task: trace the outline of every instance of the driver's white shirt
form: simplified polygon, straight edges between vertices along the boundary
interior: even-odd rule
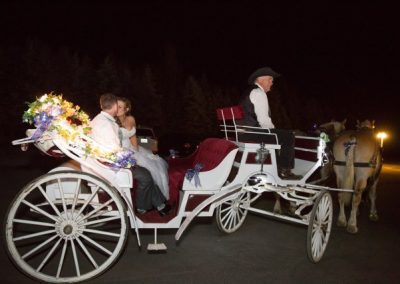
[[[275,128],[274,124],[273,123],[269,114],[269,104],[267,95],[263,88],[257,83],[255,84],[260,88],[256,88],[251,91],[249,96],[250,100],[254,106],[254,110],[259,124],[262,128]]]
[[[90,122],[91,130],[90,137],[98,143],[108,147],[111,150],[120,150],[121,148],[120,140],[119,135],[119,127],[114,118],[109,114],[103,111],[102,111]]]

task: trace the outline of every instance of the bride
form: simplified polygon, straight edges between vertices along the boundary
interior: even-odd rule
[[[137,143],[136,130],[136,123],[134,117],[130,114],[131,108],[131,102],[127,98],[119,97],[118,100],[118,111],[117,115],[122,135],[122,147],[127,148],[135,152],[134,156],[138,165],[143,167],[150,171],[154,181],[156,183],[167,200],[169,199],[168,172],[168,164],[161,157],[142,147]]]

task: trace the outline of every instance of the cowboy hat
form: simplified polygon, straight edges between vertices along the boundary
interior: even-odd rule
[[[274,71],[269,67],[264,67],[258,69],[251,74],[248,79],[248,82],[250,85],[254,83],[257,78],[263,76],[271,76],[274,78],[276,78],[280,76],[280,74]]]

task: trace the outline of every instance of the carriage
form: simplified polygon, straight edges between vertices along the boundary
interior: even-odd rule
[[[276,157],[280,147],[276,134],[261,131],[257,128],[238,125],[237,121],[243,114],[239,106],[216,110],[224,138],[208,138],[202,142],[194,153],[187,157],[169,160],[170,203],[174,205],[172,213],[160,217],[155,210],[142,215],[135,212],[135,182],[129,169],[112,167],[104,161],[89,156],[78,147],[54,132],[49,131],[39,139],[32,139],[32,131],[27,133],[29,137],[13,141],[14,146],[32,143],[49,156],[67,156],[72,161],[58,167],[28,183],[16,196],[6,215],[5,230],[6,248],[10,258],[21,271],[36,280],[56,283],[84,281],[95,277],[106,271],[116,262],[126,246],[129,228],[134,230],[138,246],[141,246],[140,229],[154,229],[154,242],[147,245],[147,250],[163,250],[167,247],[158,241],[158,230],[175,228],[177,242],[195,217],[215,217],[219,230],[228,234],[235,232],[242,226],[249,212],[286,220],[307,226],[307,256],[313,262],[319,262],[325,251],[331,232],[333,205],[329,190],[340,190],[318,185],[318,180],[313,179],[317,170],[327,162],[325,153],[326,143],[322,137],[296,137],[296,153],[294,173],[302,176],[298,180],[281,179],[277,172]],[[268,192],[290,202],[293,209],[292,214],[283,214],[277,210],[266,210],[254,207],[255,201]],[[241,140],[239,135],[243,132],[265,135],[266,143],[260,144]],[[82,136],[79,141],[86,143],[91,138]]]

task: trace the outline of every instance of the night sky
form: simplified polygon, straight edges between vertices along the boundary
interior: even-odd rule
[[[337,110],[338,116],[344,116],[349,112],[358,112],[361,118],[375,119],[378,126],[389,129],[395,137],[399,131],[396,99],[399,74],[399,31],[398,10],[382,1],[345,1],[350,3],[337,3],[321,1],[311,3],[272,1],[227,1],[176,1],[115,1],[2,1],[0,15],[0,30],[3,43],[22,43],[30,38],[36,38],[54,47],[65,46],[84,55],[100,59],[111,54],[134,65],[158,60],[165,45],[170,44],[176,47],[178,59],[189,73],[199,76],[204,73],[213,83],[240,88],[245,88],[248,75],[258,67],[269,65],[283,75],[283,79],[293,85],[306,102],[308,97],[317,97]]]

